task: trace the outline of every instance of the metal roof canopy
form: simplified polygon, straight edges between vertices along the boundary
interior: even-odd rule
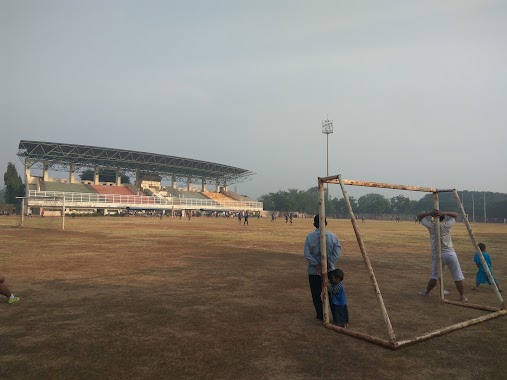
[[[170,178],[174,175],[177,180],[185,180],[189,178],[203,178],[214,181],[218,179],[221,184],[229,184],[243,182],[249,179],[254,173],[248,170],[221,164],[179,157],[142,152],[92,146],[47,142],[21,140],[19,144],[18,153],[19,158],[26,162],[28,167],[35,166],[41,168],[45,160],[52,170],[69,170],[70,164],[74,164],[77,171],[87,168],[98,166],[103,168],[114,169],[118,168],[123,173],[134,173],[138,170],[144,174],[157,174],[164,178]]]

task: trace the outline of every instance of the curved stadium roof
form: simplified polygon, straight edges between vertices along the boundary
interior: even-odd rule
[[[47,142],[20,140],[17,156],[24,161],[28,162],[29,166],[35,166],[42,167],[44,160],[48,163],[49,167],[54,170],[68,170],[70,164],[74,164],[76,170],[98,166],[102,168],[117,168],[124,172],[132,173],[138,170],[142,173],[159,175],[164,178],[170,178],[174,175],[177,180],[185,180],[189,177],[211,180],[229,184],[243,182],[255,173],[248,170],[221,164],[179,157],[141,152],[92,146]]]

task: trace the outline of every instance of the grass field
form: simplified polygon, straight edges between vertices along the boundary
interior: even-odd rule
[[[143,218],[66,218],[66,231],[56,230],[52,220],[30,219],[24,228],[15,227],[18,221],[13,217],[0,217],[0,269],[12,291],[23,299],[18,305],[7,305],[4,298],[0,300],[0,379],[401,379],[501,379],[507,376],[507,317],[501,317],[394,352],[326,329],[315,318],[309,290],[303,248],[305,235],[312,230],[312,219],[295,219],[292,227],[283,220],[251,219],[249,226],[238,225],[237,220],[194,218],[190,220]],[[424,288],[431,272],[428,235],[425,228],[413,222],[367,221],[360,228],[398,339],[405,339],[482,315],[488,312],[439,303],[437,296],[421,297],[416,293]],[[329,220],[328,229],[337,234],[344,250],[338,266],[344,270],[352,329],[388,339],[349,220]],[[454,228],[453,241],[465,274],[466,291],[471,303],[498,306],[493,290],[486,285],[476,292],[471,290],[475,279],[474,250],[463,223]],[[507,224],[473,224],[477,239],[487,244],[496,277],[507,288]],[[444,280],[451,299],[458,299],[457,293],[446,269]]]

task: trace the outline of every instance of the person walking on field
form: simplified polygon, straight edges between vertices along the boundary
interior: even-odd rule
[[[316,318],[323,321],[323,308],[321,296],[322,290],[322,270],[321,263],[320,240],[320,234],[319,225],[320,227],[319,215],[315,215],[313,224],[316,229],[314,231],[307,235],[304,246],[304,255],[307,261],[307,267],[310,289],[313,303],[316,313]],[[335,270],[335,266],[341,254],[341,246],[337,236],[326,230],[325,234],[326,238],[327,268],[328,272]],[[325,223],[327,226],[327,219]]]
[[[20,301],[20,298],[15,296],[9,289],[5,283],[5,279],[1,274],[0,276],[0,294],[4,295],[7,299],[7,304],[12,304],[16,303]]]
[[[457,256],[454,250],[451,238],[451,229],[456,221],[458,213],[452,212],[444,212],[435,209],[432,211],[419,214],[417,217],[421,224],[428,229],[430,235],[432,258],[432,274],[425,290],[418,293],[423,296],[430,295],[431,290],[435,287],[439,278],[438,273],[437,247],[436,236],[435,218],[439,218],[440,222],[440,242],[442,258],[442,269],[448,266],[455,283],[456,288],[460,296],[460,302],[467,302],[468,300],[464,294],[464,286],[463,282],[464,278]]]

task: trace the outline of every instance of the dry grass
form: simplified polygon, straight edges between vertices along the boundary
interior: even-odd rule
[[[0,271],[7,277],[10,288],[22,297],[22,303],[10,306],[0,302],[0,379],[7,379],[161,379],[341,379],[421,379],[445,377],[451,379],[503,379],[507,370],[507,317],[499,318],[396,351],[392,351],[327,330],[315,320],[302,250],[305,236],[312,228],[310,219],[296,219],[291,227],[282,220],[251,219],[250,226],[239,225],[237,220],[199,219],[188,220],[136,218],[68,218],[65,231],[46,229],[42,223],[52,223],[33,217],[25,228],[15,228],[16,219],[5,217],[0,219]],[[436,297],[421,297],[416,294],[425,284],[431,271],[428,236],[425,228],[412,222],[368,221],[360,227],[398,339],[408,338],[487,313],[439,303]],[[387,338],[350,222],[331,220],[328,227],[339,236],[345,251],[339,264],[345,271],[352,329]],[[497,279],[507,288],[507,225],[473,225],[478,239],[488,245]],[[465,273],[467,290],[474,285],[473,248],[463,225],[457,225],[454,232],[454,242]],[[497,306],[492,289],[485,286],[478,292],[467,291],[471,302]],[[447,272],[445,279],[452,300],[458,298]]]

